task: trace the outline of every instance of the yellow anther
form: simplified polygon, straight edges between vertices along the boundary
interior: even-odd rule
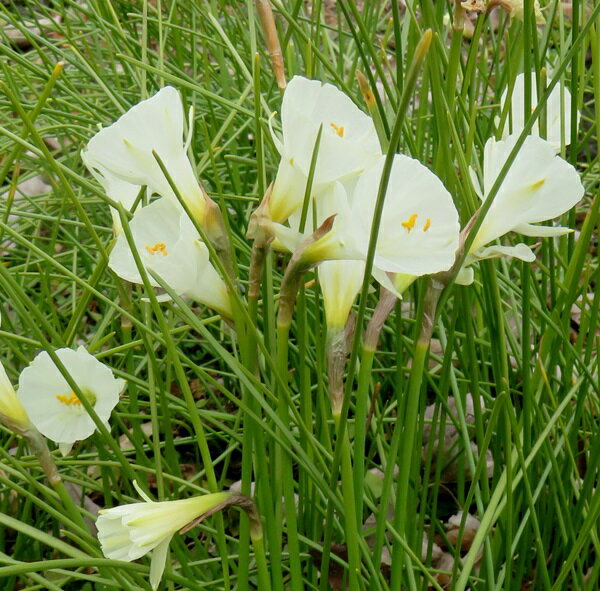
[[[289,161],[290,165],[294,166],[294,159],[292,156]]]
[[[148,252],[152,255],[158,254],[159,253],[163,256],[167,256],[168,252],[167,254],[166,244],[162,243],[156,243],[155,245],[151,247],[147,245],[145,247]]]
[[[70,396],[62,395],[57,395],[56,397],[59,401],[67,406],[81,406],[81,402],[73,391],[72,391]]]
[[[540,180],[536,182],[531,185],[531,189],[534,191],[538,189],[545,184],[545,179],[540,179]]]
[[[334,123],[330,123],[330,125],[338,136],[341,137],[345,136],[344,135],[344,128],[343,126],[339,126]]]
[[[431,225],[431,221],[430,218],[427,218],[426,221],[425,226],[424,224],[423,231],[425,232],[429,229]]]
[[[416,213],[411,215],[408,221],[400,223],[405,228],[410,232],[414,227],[417,219],[418,217],[418,213],[417,215]]]

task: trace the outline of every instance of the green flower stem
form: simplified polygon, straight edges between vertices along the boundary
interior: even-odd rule
[[[283,444],[277,442],[275,450],[275,470],[273,476],[273,483],[276,496],[275,503],[279,509],[276,515],[278,531],[282,532],[282,523],[283,513],[281,509],[282,495],[285,508],[285,515],[288,551],[291,575],[291,587],[293,591],[302,591],[303,587],[295,502],[293,473],[292,469],[291,458],[288,451]],[[287,381],[288,373],[288,360],[290,323],[280,324],[278,318],[277,333],[277,366],[281,378]],[[284,426],[290,422],[286,398],[282,394],[278,399],[278,416]],[[281,300],[280,305],[286,306]]]
[[[355,463],[354,470],[355,510],[357,519],[361,520],[363,511],[363,496],[365,465],[366,425],[370,398],[369,397],[370,390],[371,374],[375,353],[375,349],[369,348],[363,344],[360,368],[359,371],[355,405],[354,446],[354,457]]]
[[[354,489],[354,477],[351,454],[351,449],[347,429],[342,430],[341,453],[341,465],[342,493],[344,509],[346,532],[346,544],[348,555],[349,581],[349,591],[357,591],[362,588],[359,583],[361,570],[360,561],[360,536],[358,528],[358,523],[355,511],[356,507]],[[333,414],[337,433],[340,432],[340,425],[341,416],[339,412]],[[327,576],[323,572],[321,576]]]
[[[371,373],[375,354],[378,344],[380,334],[386,320],[393,310],[396,302],[396,296],[383,288],[381,297],[364,334],[360,368],[358,378],[355,407],[354,442],[354,484],[357,521],[362,524],[365,464],[365,453],[367,420],[370,401],[370,389]]]
[[[23,434],[33,453],[37,458],[50,484],[57,493],[62,503],[68,514],[76,525],[81,529],[81,532],[75,532],[79,535],[83,532],[90,533],[79,510],[70,494],[68,492],[60,476],[55,462],[48,448],[45,438],[39,433],[35,427],[30,426]]]
[[[404,426],[399,461],[400,471],[398,481],[394,525],[400,537],[405,538],[410,527],[407,508],[411,506],[409,497],[410,479],[412,473],[416,431],[418,422],[420,394],[424,369],[433,329],[437,304],[444,285],[431,278],[425,293],[425,299],[417,322],[420,323],[419,335],[416,342],[406,402],[406,410],[403,418],[399,418],[398,425]],[[401,589],[403,567],[406,566],[409,573],[412,573],[411,559],[404,552],[400,544],[396,540],[393,546],[392,557],[391,589]]]
[[[259,535],[251,535],[251,538],[254,550],[254,554],[256,562],[258,581],[258,588],[262,591],[271,591],[271,583],[269,575],[269,571],[266,558],[262,533]]]

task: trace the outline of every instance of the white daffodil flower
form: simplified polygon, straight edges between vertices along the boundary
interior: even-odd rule
[[[129,224],[134,243],[145,269],[159,275],[177,294],[186,296],[208,306],[226,317],[231,317],[230,300],[226,285],[210,262],[207,248],[193,224],[181,208],[164,197],[145,207],[137,209]],[[109,258],[109,267],[121,278],[141,285],[143,281],[124,233],[120,233]],[[159,283],[149,274],[149,280],[153,286],[158,287]]]
[[[0,363],[0,422],[5,424],[10,428],[17,431],[22,432],[30,425],[30,420],[24,408],[16,394],[14,389],[6,373],[4,366]]]
[[[175,501],[152,502],[138,487],[138,491],[146,501],[119,506],[100,511],[96,524],[98,531],[98,537],[104,556],[110,559],[129,562],[139,558],[154,550],[151,560],[150,581],[153,590],[158,588],[165,567],[169,544],[174,534],[188,524],[227,500],[233,494],[229,492],[214,493]]]
[[[382,271],[417,277],[447,270],[454,264],[460,229],[458,215],[451,196],[437,176],[417,160],[404,155],[396,155],[393,162],[381,219],[381,223],[375,251],[374,266]],[[375,206],[385,158],[381,157],[376,165],[365,171],[360,177],[354,190],[351,206],[353,219],[352,228],[359,248],[366,256]]]
[[[562,144],[569,145],[571,138],[571,95],[567,88],[556,85],[551,92],[546,104],[546,115],[547,119],[546,132],[547,141],[554,147],[557,152],[561,149]],[[512,134],[519,135],[525,126],[525,74],[521,73],[516,78],[512,94],[510,98],[511,103],[510,110],[510,119]],[[538,105],[536,77],[535,73],[531,73],[531,113]],[[532,128],[531,135],[540,136],[540,120],[538,119]],[[504,91],[501,102],[503,111],[508,99],[508,88]],[[509,127],[508,123],[505,127],[507,137]]]
[[[399,295],[419,276],[445,271],[454,265],[459,236],[458,214],[450,195],[436,175],[418,161],[403,155],[396,155],[393,162],[375,252],[373,275],[385,288]],[[290,227],[272,223],[272,230],[281,246],[291,251],[295,250],[307,236],[329,216],[336,214],[332,230],[327,234],[306,248],[304,256],[312,263],[328,260],[366,261],[372,222],[385,158],[381,158],[361,174],[348,193],[340,182],[315,199],[316,224],[309,223],[304,234],[298,231],[297,215],[290,218]],[[358,265],[346,266],[348,284],[344,302],[351,292],[357,293],[365,270]],[[331,279],[326,277],[325,281],[339,291],[339,282],[344,279],[341,267],[334,267]],[[340,307],[348,310],[352,303]],[[311,211],[306,219],[313,220]],[[336,303],[332,300],[332,310]]]
[[[172,87],[166,86],[153,96],[135,105],[114,123],[98,132],[90,141],[82,153],[82,157],[87,167],[102,176],[105,170],[133,185],[147,185],[151,192],[176,200],[174,193],[153,154],[154,150],[163,162],[178,190],[196,219],[203,224],[205,211],[205,197],[186,153],[186,147],[183,142],[184,120],[183,107],[179,93]]]
[[[96,425],[46,351],[37,355],[31,364],[23,370],[19,378],[18,397],[34,426],[45,436],[56,443],[63,454],[68,453],[75,441],[90,437]],[[100,362],[82,346],[75,350],[67,348],[57,349],[56,354],[89,403],[100,420],[108,427],[108,420],[119,399],[119,395],[125,386],[125,381],[114,377],[112,371],[105,365]]]
[[[281,109],[283,138],[279,140],[273,133],[274,142],[282,158],[269,201],[270,218],[275,222],[285,222],[291,214],[302,206],[308,175],[318,133],[322,125],[322,129],[313,183],[313,193],[317,193],[331,183],[347,179],[358,174],[381,154],[376,131],[371,119],[354,104],[349,97],[332,85],[295,75],[286,88]]]
[[[470,248],[457,282],[468,285],[472,280],[472,274],[465,266],[480,259],[502,256],[512,256],[527,262],[535,261],[535,255],[527,245],[521,243],[515,246],[486,245],[511,231],[534,237],[555,237],[571,232],[571,228],[535,225],[540,222],[557,217],[572,208],[583,197],[584,189],[576,169],[556,154],[550,143],[536,136],[528,136],[503,181]],[[517,134],[501,141],[490,138],[484,148],[483,192],[479,191],[482,201],[487,197],[517,140]]]

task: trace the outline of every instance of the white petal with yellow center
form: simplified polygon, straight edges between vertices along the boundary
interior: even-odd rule
[[[177,295],[185,295],[226,315],[231,313],[229,298],[225,284],[211,264],[206,246],[202,242],[198,232],[183,210],[166,198],[160,198],[144,208],[138,209],[129,223],[131,234],[141,261],[148,273],[150,282],[155,288],[160,285],[156,279],[152,277],[152,273],[157,274]],[[125,234],[121,232],[109,257],[109,267],[122,278],[128,281],[139,284],[143,282]]]
[[[573,166],[555,154],[553,147],[546,141],[534,136],[528,136],[504,179],[482,224],[470,249],[471,253],[512,230],[524,229],[529,236],[536,232],[534,224],[559,216],[573,207],[583,197],[584,189],[578,174]],[[484,153],[483,186],[486,199],[518,138],[514,135],[500,142],[490,138],[486,144]],[[540,236],[548,232],[547,227],[539,227]]]
[[[404,155],[396,155],[391,170],[375,253],[375,265],[382,271],[414,276],[419,276],[447,270],[454,262],[458,242],[459,228],[458,215],[451,196],[436,175],[418,161]],[[378,163],[368,169],[359,177],[351,199],[352,229],[360,248],[366,256],[374,211],[385,158],[381,157]]]
[[[31,364],[21,372],[19,382],[18,397],[33,423],[41,433],[56,443],[71,443],[86,438],[94,432],[95,424],[66,380],[51,359],[48,353],[44,351],[37,355]],[[87,352],[82,346],[75,350],[65,348],[56,350],[56,354],[65,367],[68,373],[91,405],[101,421],[106,424],[119,399],[119,395],[125,385],[124,380],[115,378],[109,368]]]
[[[290,214],[302,206],[306,182],[319,130],[322,128],[313,182],[314,193],[324,189],[327,184],[346,179],[361,172],[379,156],[380,148],[375,128],[371,119],[352,102],[350,98],[333,85],[295,76],[287,86],[282,105],[282,139],[277,141],[282,159],[270,200],[270,213],[274,222],[285,222]]]

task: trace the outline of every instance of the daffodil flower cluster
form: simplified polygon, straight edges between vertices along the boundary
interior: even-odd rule
[[[301,273],[316,266],[323,298],[330,343],[341,339],[372,254],[372,279],[399,298],[418,277],[435,276],[467,285],[474,280],[473,265],[482,259],[508,255],[532,263],[536,253],[527,244],[505,245],[497,241],[510,232],[539,237],[555,237],[571,231],[568,227],[538,224],[564,214],[582,198],[584,190],[576,169],[558,154],[572,136],[568,121],[561,115],[570,108],[570,96],[559,89],[552,92],[546,106],[547,125],[534,124],[530,136],[521,137],[527,123],[524,102],[525,75],[520,75],[502,98],[503,108],[511,113],[504,135],[486,140],[480,164],[474,163],[471,181],[486,213],[481,220],[476,215],[461,233],[457,207],[461,195],[452,195],[429,166],[405,154],[382,154],[374,122],[350,98],[334,86],[297,76],[288,83],[281,109],[281,135],[271,130],[280,158],[275,179],[253,217],[248,234],[291,254]],[[108,265],[120,279],[157,288],[166,285],[172,292],[208,306],[226,318],[232,318],[232,295],[209,254],[226,252],[229,247],[220,212],[199,183],[188,153],[190,137],[184,142],[184,110],[179,92],[168,86],[134,106],[111,125],[97,132],[82,152],[82,158],[112,204],[114,239]],[[19,434],[34,429],[57,444],[62,454],[68,454],[76,441],[89,437],[99,425],[105,427],[126,383],[82,347],[41,352],[21,374],[16,392],[0,363],[0,420]],[[140,491],[145,501],[102,510],[97,522],[99,542],[106,557],[131,562],[153,550],[150,579],[156,589],[164,571],[171,536],[191,522],[227,502],[232,493],[218,493],[168,502],[154,502]],[[373,227],[384,185],[386,189],[376,239],[372,245]],[[531,107],[534,112],[538,94],[531,93]],[[519,144],[512,166],[505,168]]]
[[[282,138],[273,137],[281,156],[281,163],[267,205],[270,216],[269,230],[276,239],[275,246],[294,252],[328,217],[335,216],[331,231],[304,250],[304,258],[318,266],[328,326],[332,332],[342,331],[363,280],[372,224],[385,158],[380,149],[374,124],[348,97],[332,85],[296,76],[289,83],[282,104]],[[452,197],[435,174],[417,160],[398,154],[394,158],[375,251],[373,275],[382,285],[399,295],[417,277],[446,270],[454,263],[459,241],[459,221]],[[317,155],[309,198],[305,207],[305,196],[313,152]]]
[[[385,158],[379,150],[374,124],[348,97],[331,85],[296,76],[288,86],[282,104],[282,138],[272,135],[282,158],[271,194],[266,197],[267,220],[262,222],[275,238],[275,246],[293,252],[328,218],[335,215],[332,230],[304,249],[303,257],[317,263],[328,325],[333,332],[342,330],[363,280],[371,227]],[[570,96],[556,88],[551,94],[547,106],[548,140],[541,139],[539,121],[535,125],[533,134],[525,139],[472,243],[457,280],[465,285],[473,281],[473,271],[468,265],[481,259],[507,255],[531,262],[536,256],[524,243],[516,246],[488,245],[511,231],[530,236],[557,236],[569,232],[568,228],[534,225],[560,215],[575,205],[583,196],[583,187],[574,168],[555,153],[570,139],[570,127],[561,114],[570,108]],[[455,266],[459,247],[458,214],[452,197],[434,173],[417,160],[398,154],[393,161],[374,254],[373,277],[389,290],[399,295],[418,277],[447,271]],[[524,126],[524,75],[518,75],[511,95],[512,131],[501,140],[489,139],[484,148],[481,184],[474,175],[475,190],[482,202],[486,201]],[[316,156],[310,193],[306,195],[311,162]],[[532,94],[532,111],[536,108],[537,94]],[[505,91],[504,104],[510,99]]]
[[[137,104],[114,123],[98,132],[82,152],[84,163],[101,184],[110,200],[128,210],[132,210],[144,186],[148,197],[158,197],[148,205],[137,206],[129,223],[133,244],[129,243],[117,210],[112,210],[117,242],[110,255],[109,267],[121,278],[141,285],[143,281],[132,247],[134,248],[154,287],[161,286],[153,275],[158,275],[175,293],[188,297],[217,311],[224,316],[231,316],[231,307],[226,285],[209,260],[208,250],[194,224],[181,205],[173,187],[160,165],[159,159],[195,222],[201,226],[209,237],[218,240],[222,237],[217,206],[209,198],[199,183],[192,165],[187,155],[187,144],[183,143],[184,115],[182,102],[178,92],[172,87],[167,86],[150,98]],[[191,131],[187,141],[191,141]]]

